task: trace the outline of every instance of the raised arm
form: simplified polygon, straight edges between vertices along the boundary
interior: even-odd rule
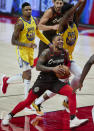
[[[78,22],[81,15],[86,4],[87,0],[83,0],[83,1],[79,7],[76,11],[75,13],[77,21]]]
[[[65,13],[65,14],[60,21],[59,26],[58,32],[62,32],[64,28],[64,27],[67,23],[68,22],[68,18],[75,13],[76,9],[84,2],[81,0],[79,0],[79,2]]]

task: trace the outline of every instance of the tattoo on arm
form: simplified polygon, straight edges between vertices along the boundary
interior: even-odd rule
[[[20,33],[23,28],[23,22],[22,21],[18,21],[15,25],[14,30],[12,37],[12,41],[11,39],[13,45],[24,46],[25,46],[25,43],[23,43],[19,42],[19,37]]]
[[[50,54],[49,49],[47,49],[43,51],[38,60],[36,68],[38,71],[48,72],[52,71],[52,67],[49,67],[45,66],[45,64],[49,59]]]

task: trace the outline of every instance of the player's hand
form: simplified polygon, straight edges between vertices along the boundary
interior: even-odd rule
[[[61,75],[65,74],[65,69],[63,69],[61,65],[59,65],[53,68],[53,72],[57,73]]]
[[[52,29],[54,30],[58,30],[59,26],[59,24],[57,24],[53,26]]]
[[[83,84],[79,82],[77,86],[77,87],[74,88],[72,92],[73,93],[75,93],[78,88],[80,92],[81,90],[81,89],[83,86]]]
[[[35,44],[29,43],[28,42],[27,47],[32,48],[33,48],[33,49],[37,47],[37,45]]]
[[[86,0],[79,0],[79,2],[84,2]]]

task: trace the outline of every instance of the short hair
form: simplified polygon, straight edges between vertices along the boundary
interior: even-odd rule
[[[30,3],[26,2],[25,1],[22,5],[22,9],[26,6],[31,6]]]
[[[66,3],[63,7],[62,5],[61,13],[63,13],[63,14],[74,6],[73,4]]]

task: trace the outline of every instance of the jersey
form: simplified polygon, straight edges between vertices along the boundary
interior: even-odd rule
[[[58,24],[59,24],[60,20],[63,15],[62,13],[58,13],[56,12],[54,7],[51,7],[52,13],[52,17],[47,21],[46,25],[51,26]],[[43,31],[43,33],[47,38],[48,40],[52,42],[53,35],[54,37],[56,35],[56,31],[54,30],[49,30],[47,31]]]
[[[33,19],[32,15],[30,21],[28,21],[24,20],[21,16],[19,19],[20,20],[23,22],[23,28],[21,32],[20,33],[19,38],[19,42],[25,43],[29,44],[27,43],[31,43],[34,44],[35,42],[35,35],[37,35],[44,43],[48,45],[50,42],[47,38],[46,40],[46,37],[38,30],[34,17]],[[30,64],[30,66],[32,66],[34,62],[34,50],[35,49],[26,47],[18,46],[17,47],[17,53],[18,61],[21,57],[21,59]]]
[[[72,60],[73,59],[72,54],[74,50],[75,46],[77,42],[78,36],[78,30],[76,24],[71,25],[73,26],[68,25],[68,27],[64,32],[60,33],[64,40],[64,43],[63,48],[67,50],[68,51],[70,60]]]
[[[32,43],[32,45],[35,41],[35,37],[36,25],[35,21],[32,16],[31,17],[30,21],[28,21],[24,20],[21,16],[19,19],[20,20],[23,22],[23,29],[20,33],[19,40],[19,42],[26,43]],[[32,48],[25,47],[21,46],[17,46],[17,55],[18,61],[21,57],[21,59],[28,63],[32,66],[33,65],[33,61],[34,49]]]
[[[66,52],[67,51],[62,49],[60,54],[55,54],[53,50],[54,49],[48,49],[50,50],[49,53],[50,53],[48,58],[44,65],[47,67],[55,67],[59,65],[64,65],[69,66],[70,64],[70,62],[68,57],[68,53]],[[58,79],[56,76],[54,72],[40,72],[39,79],[41,75],[41,79],[42,77],[46,83],[46,81],[52,82]]]

